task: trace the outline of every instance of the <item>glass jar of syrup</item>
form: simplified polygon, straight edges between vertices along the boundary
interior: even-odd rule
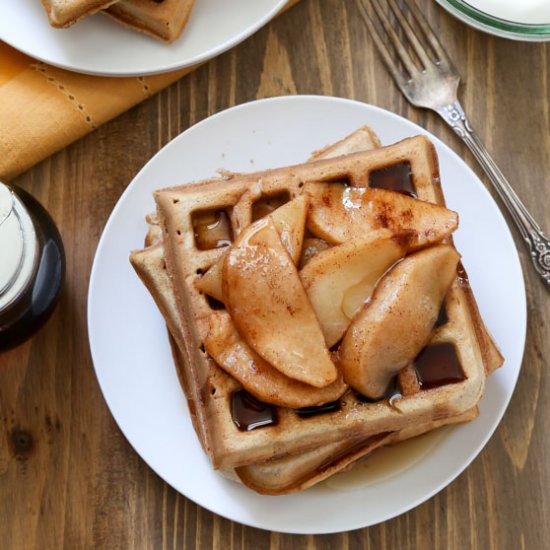
[[[39,202],[22,189],[0,183],[0,350],[12,348],[26,340],[49,318],[57,301],[65,271],[65,259],[62,241],[58,230],[49,214]]]

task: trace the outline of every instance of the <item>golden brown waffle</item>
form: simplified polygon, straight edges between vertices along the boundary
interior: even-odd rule
[[[352,464],[357,460],[369,453],[377,446],[399,441],[430,430],[444,424],[471,420],[477,413],[477,409],[472,409],[460,415],[431,422],[389,434],[380,434],[374,438],[358,439],[326,445],[299,455],[257,463],[238,468],[235,472],[227,470],[223,472],[240,480],[257,491],[269,494],[281,494],[305,488]],[[133,257],[133,262],[138,272],[152,293],[164,314],[172,333],[177,335],[182,332],[177,319],[171,287],[164,265],[161,243],[161,234],[156,217],[148,219],[152,223],[146,244],[158,243],[157,245],[135,253]],[[369,129],[362,128],[341,142],[322,151],[325,156],[343,154],[379,146],[377,139]],[[483,342],[489,342],[486,351],[492,352],[485,364],[494,366],[499,364],[500,358],[482,323],[478,325]],[[399,375],[403,393],[418,391],[415,384],[415,376],[410,369],[406,369]],[[181,379],[185,380],[185,370],[177,353],[175,357]],[[201,435],[195,415],[192,413],[195,429]],[[186,384],[186,393],[190,392]]]
[[[86,16],[97,12],[116,2],[116,0],[42,0],[42,3],[47,13],[51,25],[55,27],[68,27],[80,19]]]
[[[131,259],[134,268],[153,297],[165,320],[169,331],[174,360],[180,381],[186,396],[193,395],[193,389],[187,379],[189,369],[185,368],[184,359],[180,350],[184,348],[183,330],[179,318],[175,298],[167,271],[162,243],[162,230],[159,224],[158,215],[154,213],[146,217],[150,227],[145,239],[145,249],[133,252]],[[256,472],[256,465],[248,465],[246,470],[239,472],[251,487],[258,491],[265,491],[268,486],[271,493],[275,494],[277,482],[279,494],[302,488],[313,484],[329,476],[318,477],[319,454],[330,457],[333,472],[345,468],[342,455],[337,459],[331,451],[335,445],[346,447],[346,443],[330,445],[296,457],[292,460],[284,459],[285,478],[281,477],[277,460],[271,460],[268,465],[264,463],[258,463]],[[311,158],[330,158],[355,152],[369,150],[381,146],[380,141],[371,129],[365,126],[338,142],[313,153]],[[204,448],[204,421],[198,418],[193,399],[188,398],[188,405],[194,427]],[[226,469],[223,473],[228,477],[240,481],[239,477],[233,469]],[[257,478],[263,478],[265,487],[252,485]],[[363,444],[361,457],[368,451]],[[276,478],[272,475],[276,470]]]
[[[468,422],[479,416],[477,406],[473,408],[453,417],[432,421],[409,427],[399,431],[378,434],[366,439],[346,440],[319,447],[298,455],[292,455],[282,458],[248,465],[237,468],[233,477],[248,487],[262,494],[277,495],[286,494],[308,488],[330,477],[336,473],[347,470],[382,446],[393,445],[447,425]]]
[[[184,347],[182,351],[184,368],[191,390],[188,397],[193,402],[203,444],[216,468],[232,468],[314,449],[322,440],[326,445],[346,440],[365,441],[369,438],[461,415],[476,405],[483,391],[484,369],[491,371],[501,358],[488,337],[477,338],[485,333],[466,284],[457,279],[447,295],[445,311],[448,320],[434,331],[431,343],[453,342],[466,378],[462,381],[421,390],[414,369],[405,369],[399,377],[403,397],[394,401],[365,402],[353,392],[346,393],[333,412],[302,417],[293,410],[279,408],[275,410],[277,424],[249,431],[239,431],[231,416],[231,401],[240,386],[210,359],[203,348],[203,342],[208,332],[212,303],[195,289],[195,282],[224,253],[223,248],[197,249],[195,231],[207,210],[228,217],[235,237],[249,225],[262,198],[268,197],[271,202],[300,195],[306,182],[342,181],[354,186],[368,186],[371,174],[391,165],[409,163],[416,194],[422,199],[442,204],[437,164],[433,148],[426,138],[416,137],[371,153],[356,153],[330,160],[322,160],[305,165],[189,185],[157,192],[157,202],[163,225],[166,258],[175,291]],[[138,261],[139,251],[132,256],[134,266]]]
[[[103,12],[125,26],[137,30],[164,41],[170,43],[177,39],[181,34],[190,16],[195,0],[120,0]]]
[[[347,440],[320,446],[308,452],[251,464],[235,469],[226,469],[222,472],[228,477],[241,482],[256,491],[265,494],[285,494],[307,488],[351,466],[368,455],[380,446],[394,444],[446,425],[470,421],[478,415],[477,406],[457,416],[438,420],[415,426],[397,432],[380,434],[371,438]],[[185,367],[180,349],[183,337],[169,277],[166,271],[159,226],[153,222],[147,240],[148,247],[132,254],[132,262],[138,274],[154,298],[167,323],[170,334],[174,358],[179,378],[187,396],[192,395],[192,389],[186,377],[189,369]],[[193,400],[188,398],[189,409],[194,427],[202,443],[204,439],[203,421],[198,416]],[[399,374],[402,385],[407,389],[408,385],[409,370]]]

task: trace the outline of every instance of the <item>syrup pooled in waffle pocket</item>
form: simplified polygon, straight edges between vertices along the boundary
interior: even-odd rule
[[[368,128],[362,128],[342,141],[315,154],[307,164],[251,174],[237,174],[156,192],[158,216],[153,218],[145,249],[132,253],[131,261],[166,318],[173,343],[174,356],[189,405],[194,427],[214,467],[261,493],[282,494],[309,486],[349,466],[378,446],[395,443],[446,424],[474,419],[486,376],[503,361],[483,324],[450,236],[457,226],[459,217],[444,206],[434,148],[425,137],[414,137],[384,148]]]

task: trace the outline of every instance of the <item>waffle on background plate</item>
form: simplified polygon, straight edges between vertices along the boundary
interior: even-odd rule
[[[238,256],[262,224],[270,227],[258,230],[272,234],[275,227],[288,253],[301,272],[303,285],[310,290],[320,279],[313,277],[336,250],[352,247],[352,253],[370,239],[379,242],[392,233],[406,260],[392,262],[392,268],[379,280],[367,306],[354,310],[352,327],[360,325],[358,318],[383,307],[385,296],[391,296],[396,274],[421,255],[450,251],[457,216],[444,207],[435,148],[426,137],[417,136],[384,148],[371,130],[365,126],[339,142],[313,154],[306,164],[251,174],[226,174],[222,177],[156,192],[157,213],[149,217],[150,226],[144,249],[132,252],[131,263],[152,295],[167,322],[174,358],[197,434],[215,469],[263,494],[284,494],[303,489],[351,466],[378,447],[396,443],[448,424],[475,419],[486,376],[502,364],[501,356],[482,322],[463,267],[454,268],[423,342],[421,354],[394,373],[385,376],[384,391],[365,396],[361,376],[356,384],[353,371],[354,345],[345,344],[353,330],[339,325],[343,316],[336,316],[338,329],[320,322],[331,358],[338,366],[336,379],[317,386],[288,376],[265,360],[262,345],[239,319],[247,338],[236,329],[235,299],[225,286],[234,274],[227,265],[230,254]],[[305,235],[288,225],[288,219],[303,220]],[[333,207],[354,224],[329,216]],[[324,310],[310,293],[318,319]],[[387,331],[399,330],[399,319]],[[445,220],[435,232],[435,220]],[[284,217],[289,210],[294,210],[294,218]],[[365,219],[355,213],[369,211]],[[415,212],[427,204],[429,211]],[[395,352],[385,347],[384,356]]]
[[[87,16],[106,8],[117,0],[41,0],[51,25],[58,28],[70,26],[79,20]]]
[[[172,42],[180,36],[190,16],[195,0],[41,0],[51,25],[55,27],[68,27],[85,17],[101,11],[126,27],[142,32],[168,43]]]
[[[195,0],[119,0],[103,12],[125,26],[145,33],[166,42],[171,43],[180,36],[189,19]]]

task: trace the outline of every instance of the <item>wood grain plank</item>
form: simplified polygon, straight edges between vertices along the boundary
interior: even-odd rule
[[[436,115],[410,107],[396,89],[376,53],[352,0],[305,0],[241,44],[17,178],[16,183],[33,193],[50,210],[61,230],[67,253],[67,278],[57,311],[43,329],[29,343],[0,355],[0,537],[2,548],[121,548],[288,549],[363,548],[367,549],[464,548],[544,548],[549,539],[550,473],[547,467],[550,432],[550,379],[544,371],[550,351],[549,296],[529,267],[525,270],[529,314],[528,335],[525,358],[517,389],[498,431],[472,465],[444,491],[408,513],[379,525],[342,534],[303,536],[274,533],[239,525],[202,509],[169,487],[137,456],[112,419],[97,384],[87,344],[86,297],[94,251],[107,218],[123,190],[147,160],[173,137],[211,114],[245,101],[289,93],[335,94],[372,103],[412,119],[443,139],[486,181],[469,152]],[[517,43],[484,35],[461,24],[429,0],[419,1],[464,78],[461,99],[486,144],[534,215],[550,230],[548,175],[550,171],[549,45]],[[520,238],[515,235],[523,260]]]

